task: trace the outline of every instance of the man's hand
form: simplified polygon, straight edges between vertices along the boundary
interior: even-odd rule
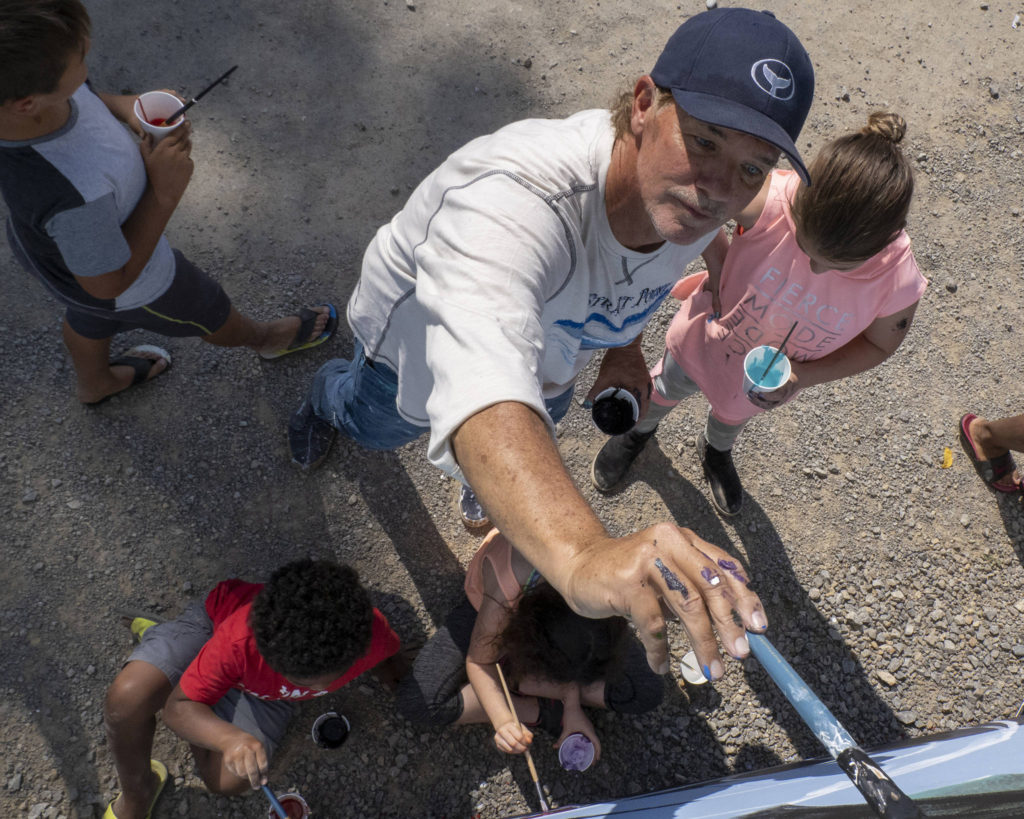
[[[586,397],[583,406],[588,409],[598,394],[608,388],[619,387],[631,392],[637,399],[640,406],[640,419],[646,414],[652,386],[648,368],[641,349],[641,338],[639,335],[634,341],[624,347],[607,349],[603,357],[598,375]]]
[[[253,789],[257,789],[262,785],[267,783],[267,776],[269,764],[264,746],[257,738],[246,732],[239,730],[222,750],[224,765],[233,774],[242,779],[248,779]]]
[[[717,681],[724,672],[715,635],[716,629],[725,648],[733,657],[742,658],[750,652],[743,628],[763,632],[768,625],[760,599],[748,587],[748,579],[739,563],[721,549],[705,541],[690,530],[663,522],[624,538],[604,538],[581,549],[572,561],[561,592],[570,606],[582,615],[598,618],[618,614],[628,617],[636,626],[647,653],[648,663],[655,672],[665,674],[669,669],[664,609],[671,610],[683,623],[705,676]],[[741,617],[742,626],[735,624],[733,610]]]
[[[166,206],[176,207],[189,183],[194,167],[190,157],[191,147],[191,124],[187,120],[158,143],[151,135],[146,135],[139,145],[151,187],[158,201]]]
[[[715,680],[725,671],[718,652],[713,624],[730,654],[742,658],[750,653],[743,627],[762,632],[768,625],[760,599],[748,588],[742,566],[725,552],[675,524],[662,523],[623,538],[611,538],[569,477],[545,422],[528,407],[513,401],[493,405],[468,418],[452,437],[455,456],[495,525],[580,615],[596,618],[621,615],[631,619],[638,629],[652,670],[663,674],[669,670],[664,610],[671,610],[682,619],[700,663]],[[733,610],[742,618],[742,626],[733,622]]]
[[[494,742],[498,749],[506,753],[515,754],[520,754],[528,750],[533,738],[532,732],[513,719],[496,728],[494,736]]]

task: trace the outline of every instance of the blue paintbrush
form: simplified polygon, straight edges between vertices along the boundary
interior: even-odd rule
[[[752,653],[791,703],[804,721],[826,748],[878,816],[884,819],[925,819],[912,801],[854,741],[847,731],[763,634],[748,632],[747,636]]]
[[[266,785],[262,785],[261,788],[269,801],[273,809],[280,819],[289,819],[288,815],[286,811],[269,787]]]

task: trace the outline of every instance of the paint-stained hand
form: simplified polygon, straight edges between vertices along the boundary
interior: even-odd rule
[[[514,720],[510,720],[497,728],[493,738],[498,749],[506,753],[519,754],[526,752],[532,742],[533,736],[532,732]]]
[[[748,588],[748,580],[742,566],[725,551],[705,541],[690,530],[664,522],[623,538],[607,538],[595,542],[575,555],[563,594],[572,607],[584,616],[605,617],[616,613],[630,618],[637,627],[651,668],[659,674],[669,671],[665,616],[668,609],[681,619],[706,677],[716,681],[724,672],[715,631],[729,654],[740,659],[750,652],[744,630],[765,631],[767,622],[761,600]],[[743,625],[737,625],[731,613],[738,613]]]
[[[226,748],[222,749],[224,766],[233,774],[242,779],[248,779],[252,788],[257,789],[262,785],[267,783],[267,778],[269,763],[264,746],[255,736],[239,730],[236,736],[234,736]]]

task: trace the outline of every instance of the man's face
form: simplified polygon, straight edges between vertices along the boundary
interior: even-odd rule
[[[780,156],[779,149],[753,136],[698,120],[690,116],[674,102],[647,111],[642,121],[642,135],[637,164],[637,173],[642,201],[654,229],[661,238],[677,244],[689,244],[738,215],[755,196]],[[634,133],[638,116],[634,111]]]

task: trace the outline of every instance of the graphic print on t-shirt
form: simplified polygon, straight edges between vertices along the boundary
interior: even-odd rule
[[[743,357],[751,349],[763,344],[777,346],[796,322],[798,326],[786,343],[786,354],[790,359],[799,361],[821,357],[831,351],[846,325],[852,321],[856,324],[856,314],[831,303],[827,298],[808,291],[805,285],[794,281],[773,265],[757,280],[749,285],[743,298],[736,308],[719,322],[721,338],[732,353]]]

